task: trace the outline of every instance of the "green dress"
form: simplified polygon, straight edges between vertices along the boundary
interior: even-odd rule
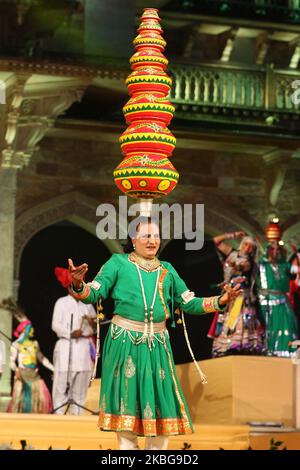
[[[143,333],[135,331],[129,331],[115,324],[111,324],[103,346],[99,425],[100,429],[106,431],[131,431],[140,436],[149,436],[187,434],[193,432],[190,415],[177,377],[167,330],[154,336],[153,346],[150,350],[148,342],[138,342]],[[131,261],[131,255],[115,254],[105,263],[93,282],[84,285],[80,292],[71,289],[72,294],[86,303],[95,303],[100,295],[105,300],[109,295],[115,302],[114,313],[124,318],[144,323],[144,303],[139,275],[135,262]],[[158,289],[154,304],[153,323],[162,322],[173,315],[174,308],[179,307],[185,312],[193,314],[201,314],[214,311],[219,308],[218,297],[198,298],[190,291],[170,263],[160,261],[160,267],[150,272],[140,269],[147,305],[151,305],[154,295],[158,275],[159,277]]]
[[[280,262],[276,264],[271,264],[267,258],[261,258],[259,265],[259,270],[260,302],[262,310],[262,314],[266,325],[266,346],[268,354],[284,357],[289,357],[292,350],[289,343],[297,338],[297,324],[295,315],[292,309],[287,296],[289,291],[290,271],[290,264],[285,261]]]

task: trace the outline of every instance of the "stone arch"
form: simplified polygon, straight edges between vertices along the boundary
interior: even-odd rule
[[[96,215],[96,209],[99,203],[93,199],[83,195],[78,192],[71,192],[66,194],[50,199],[26,211],[16,219],[15,230],[15,279],[19,279],[19,272],[21,259],[24,248],[30,239],[37,233],[47,227],[61,221],[66,220],[72,222],[95,236],[96,230],[96,225],[98,221]],[[121,245],[118,240],[103,239],[103,242],[110,252],[123,252]]]
[[[214,207],[205,203],[204,224],[204,233],[213,236],[219,234],[232,231],[238,231],[242,230],[251,236],[255,237],[258,236],[262,236],[262,232],[261,229],[255,226],[251,222],[246,220],[238,215],[233,213],[224,207],[223,208],[221,202],[219,207]],[[162,249],[166,247],[167,245],[172,239],[167,240],[163,240],[162,245]]]

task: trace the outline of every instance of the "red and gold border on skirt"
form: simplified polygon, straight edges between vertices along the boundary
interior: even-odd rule
[[[193,431],[188,420],[183,418],[169,418],[147,419],[140,419],[130,415],[117,415],[100,412],[98,424],[99,428],[104,431],[130,431],[137,435],[142,436],[149,437],[165,435],[165,436],[189,434],[193,433]]]

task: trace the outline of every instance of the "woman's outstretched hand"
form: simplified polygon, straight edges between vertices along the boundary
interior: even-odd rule
[[[84,280],[85,275],[88,270],[88,266],[85,262],[79,266],[75,267],[73,263],[72,259],[68,259],[69,269],[72,281],[72,285],[76,288],[74,289],[80,289]]]
[[[241,291],[240,284],[237,284],[237,285],[233,287],[229,285],[225,285],[224,289],[225,291],[221,297],[220,296],[219,303],[220,305],[224,305],[230,302],[236,298],[241,294]]]

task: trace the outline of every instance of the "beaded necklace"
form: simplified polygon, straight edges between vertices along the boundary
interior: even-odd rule
[[[150,311],[149,320],[148,319],[148,308],[143,281],[139,265],[135,264],[138,274],[143,298],[144,306],[144,324],[143,343],[148,339],[148,343],[150,351],[152,350],[152,347],[154,335],[153,320],[153,316],[154,304],[156,299],[157,293],[160,274],[161,268],[159,267],[157,271],[157,274],[155,287],[152,302],[150,307]],[[148,325],[150,319],[150,332],[148,332]]]

